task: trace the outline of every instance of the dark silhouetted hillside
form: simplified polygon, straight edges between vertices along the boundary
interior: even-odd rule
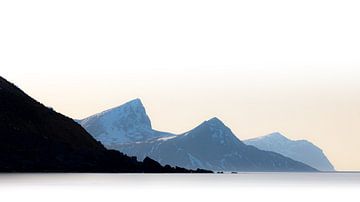
[[[71,119],[41,104],[27,95],[21,90],[1,77],[0,78],[0,172],[148,172],[155,173],[164,172],[168,173],[179,172],[207,172],[203,170],[191,171],[180,168],[173,168],[169,166],[164,167],[155,161],[146,158],[143,163],[138,161],[133,157],[129,157],[115,150],[107,150],[101,143],[97,141],[90,135],[78,124]]]

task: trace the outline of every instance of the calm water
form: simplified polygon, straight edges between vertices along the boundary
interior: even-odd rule
[[[358,202],[360,190],[360,173],[241,173],[237,174],[178,174],[174,175],[162,174],[43,174],[0,174],[0,199],[23,201],[34,199],[38,202],[53,202],[84,201],[88,202],[135,201],[149,202],[147,201],[186,202],[199,201],[209,202],[213,201],[220,202],[244,201],[249,202],[255,201],[268,202],[274,201],[279,202],[296,202],[313,201],[318,202],[327,201]]]
[[[142,186],[182,184],[203,185],[209,186],[230,185],[306,185],[360,185],[360,172],[337,172],[335,173],[249,173],[227,174],[0,174],[0,186],[7,185],[96,185],[105,185],[120,186],[124,185],[135,186]]]

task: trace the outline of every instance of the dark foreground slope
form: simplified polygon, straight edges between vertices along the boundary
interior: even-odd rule
[[[144,159],[144,162],[138,162],[135,158],[127,156],[117,151],[111,150],[107,150],[101,143],[97,141],[80,126],[71,119],[48,108],[30,97],[14,85],[0,77],[0,172],[149,172],[153,173],[164,172],[195,172],[180,168],[173,168],[169,166],[164,167],[155,161],[148,158]],[[206,172],[201,169],[196,172]]]

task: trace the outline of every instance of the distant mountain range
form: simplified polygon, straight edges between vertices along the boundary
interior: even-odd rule
[[[129,157],[117,151],[107,149],[90,135],[78,124],[71,119],[43,105],[30,97],[14,85],[0,77],[0,172],[114,172],[141,173],[146,172],[155,173],[168,172],[166,173],[181,172],[209,172],[203,170],[191,171],[186,169],[167,166],[162,166],[157,162],[149,158],[145,158],[142,163],[138,161],[133,157]],[[115,121],[120,117],[114,116]]]
[[[293,159],[304,163],[313,167],[321,171],[333,171],[335,170],[333,166],[327,158],[321,149],[310,142],[306,140],[298,140],[294,141],[287,138],[279,133],[275,133],[261,137],[247,140],[244,141],[245,144],[251,145],[263,150],[268,151],[272,151]]]
[[[43,105],[27,95],[17,87],[4,79],[0,76],[0,172],[114,172],[141,173],[145,172],[158,173],[190,172],[231,171],[248,171],[259,172],[263,171],[294,172],[333,171],[333,167],[320,148],[305,140],[297,141],[290,140],[278,133],[241,142],[221,120],[214,118],[204,122],[188,132],[178,135],[154,130],[144,107],[139,98],[117,107],[94,115],[84,119],[75,121]]]
[[[317,170],[305,164],[271,151],[264,151],[252,146],[246,145],[235,136],[230,129],[223,124],[217,117],[206,121],[197,127],[184,134],[178,135],[157,131],[152,129],[150,120],[140,100],[136,99],[118,107],[99,113],[78,122],[91,134],[108,148],[115,149],[131,156],[136,156],[140,161],[147,156],[152,158],[164,165],[166,164],[183,167],[190,169],[201,168],[216,171],[315,171]]]

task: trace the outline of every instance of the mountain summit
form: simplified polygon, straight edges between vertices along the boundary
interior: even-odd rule
[[[160,132],[152,129],[151,122],[142,103],[140,99],[135,99],[122,105],[105,111],[91,116],[82,120],[78,121],[90,134],[107,146],[115,144],[124,144],[147,141],[153,139],[161,137],[171,136],[172,134]]]
[[[321,149],[310,142],[305,140],[298,140],[294,141],[287,138],[280,133],[276,132],[268,135],[252,139],[246,140],[245,143],[256,147],[263,150],[276,152],[285,156],[304,163],[313,167],[321,171],[334,171],[334,168]]]
[[[96,120],[98,121],[101,120],[106,128],[107,129],[113,126],[120,128],[126,131],[132,130],[136,128],[142,128],[151,129],[151,122],[140,99],[135,99],[124,104],[119,106],[99,113],[91,116],[80,121],[86,126],[91,124],[89,122]]]
[[[215,149],[219,146],[223,147],[225,145],[229,148],[238,146],[239,145],[244,145],[223,122],[220,119],[216,118],[216,117],[204,122],[195,128],[181,136],[181,134],[178,138],[188,139],[192,141],[198,141],[198,143],[204,145],[202,146],[206,146],[205,142],[207,142],[209,146],[208,150]]]

